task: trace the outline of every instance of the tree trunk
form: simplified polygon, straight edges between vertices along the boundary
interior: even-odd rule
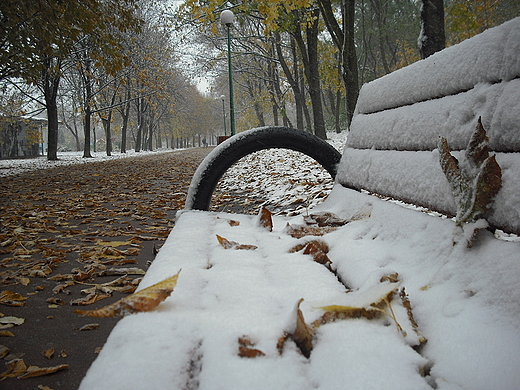
[[[42,84],[46,105],[48,124],[48,140],[47,159],[53,161],[58,159],[57,155],[58,141],[58,115],[57,96],[60,79],[59,70],[61,67],[61,60],[54,58],[49,58],[44,61],[44,68],[42,72]]]
[[[296,41],[298,43],[303,60],[312,106],[314,129],[314,134],[321,139],[326,139],[326,131],[321,96],[321,90],[319,73],[318,56],[319,11],[317,8],[313,13],[314,20],[308,23],[306,31],[307,45],[304,43],[301,31],[297,31],[295,35]]]
[[[127,138],[127,131],[129,115],[130,107],[130,103],[128,102],[125,107],[124,114],[123,112],[122,119],[123,119],[122,128],[121,133],[122,131],[121,148],[121,153],[125,153],[127,152],[126,148]]]
[[[356,49],[354,41],[355,0],[341,0],[341,5],[342,25],[340,27],[334,14],[330,0],[319,0],[320,9],[324,17],[325,23],[334,43],[341,54],[341,65],[343,82],[345,87],[346,95],[347,125],[350,125],[357,101],[359,90],[358,69]]]
[[[444,5],[443,0],[422,0],[421,15],[421,32],[418,41],[419,48],[422,59],[425,59],[436,52],[445,48],[444,10]]]
[[[294,40],[291,40],[292,46],[294,68],[294,72],[291,71],[284,58],[281,46],[281,38],[279,33],[275,33],[275,45],[278,59],[293,93],[295,101],[296,111],[296,129],[304,130],[303,112],[305,104],[305,99],[299,85],[297,69],[298,65],[297,61],[296,50],[294,46]]]

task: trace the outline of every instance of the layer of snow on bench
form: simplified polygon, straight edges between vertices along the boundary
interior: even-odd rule
[[[327,324],[318,328],[310,360],[303,357],[292,342],[287,343],[281,356],[276,347],[278,338],[293,326],[295,305],[301,297],[306,300],[300,305],[308,324],[317,318],[313,302],[331,302],[346,289],[331,272],[302,253],[287,253],[299,241],[284,233],[286,223],[302,223],[302,217],[287,218],[275,217],[273,233],[259,228],[255,216],[220,214],[192,211],[184,212],[139,287],[144,288],[178,272],[182,268],[178,284],[172,295],[151,312],[130,315],[119,322],[83,381],[80,389],[270,389],[429,389],[428,381],[419,375],[419,368],[432,361],[431,375],[438,389],[516,389],[520,387],[520,291],[517,287],[520,276],[520,243],[499,241],[486,231],[480,234],[477,247],[452,246],[453,221],[433,217],[336,186],[328,200],[317,209],[329,210],[346,219],[364,207],[372,208],[370,217],[352,222],[322,237],[330,247],[329,257],[338,273],[350,288],[361,291],[375,284],[383,274],[398,272],[411,301],[419,329],[429,341],[420,355],[414,351],[391,322],[351,319]],[[237,339],[245,335],[266,355],[251,359],[239,357]],[[217,243],[216,234],[240,243],[259,246],[256,250],[226,250]]]

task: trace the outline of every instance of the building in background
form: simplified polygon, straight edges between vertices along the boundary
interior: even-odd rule
[[[43,129],[46,125],[47,119],[20,117],[10,117],[0,116],[0,159],[17,158],[24,158],[37,157],[42,154],[43,142]]]

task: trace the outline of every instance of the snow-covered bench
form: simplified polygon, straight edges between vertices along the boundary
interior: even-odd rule
[[[265,217],[188,210],[183,213],[139,286],[141,290],[181,271],[173,294],[151,311],[126,316],[116,326],[79,389],[356,389],[520,389],[520,240],[501,232],[501,240],[488,230],[480,230],[471,249],[457,235],[461,230],[451,218],[436,216],[372,195],[374,193],[455,214],[458,202],[441,167],[438,137],[446,137],[448,145],[464,167],[466,150],[480,116],[488,136],[490,148],[501,169],[501,187],[486,217],[491,225],[516,234],[520,233],[520,18],[516,19],[364,86],[330,197],[305,217],[271,217],[272,228]]]

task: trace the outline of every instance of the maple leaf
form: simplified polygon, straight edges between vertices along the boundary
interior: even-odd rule
[[[74,310],[75,313],[85,316],[96,317],[111,317],[122,316],[138,312],[150,311],[156,307],[161,302],[171,295],[176,285],[180,270],[178,273],[158,283],[144,289],[138,292],[121,299],[114,303],[99,309],[89,310],[85,311],[81,310]]]
[[[461,163],[451,154],[447,140],[443,137],[439,138],[440,165],[449,183],[457,207],[456,218],[456,225],[460,227],[469,223],[474,223],[485,216],[491,207],[494,199],[501,187],[502,171],[494,155],[489,157],[489,140],[479,117],[476,129],[469,142],[465,152],[465,160]],[[468,241],[468,246],[472,246],[472,240],[477,229]],[[485,227],[479,224],[478,228]]]

